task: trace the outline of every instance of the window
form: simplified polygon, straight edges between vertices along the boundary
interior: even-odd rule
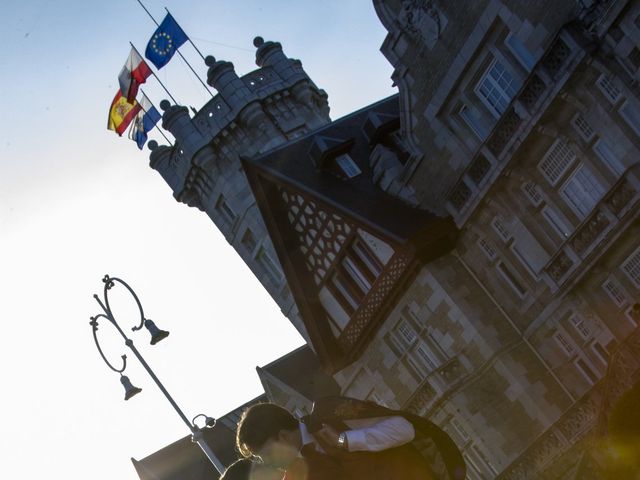
[[[621,93],[617,86],[613,82],[612,78],[605,74],[603,74],[597,79],[596,83],[598,87],[606,98],[612,103],[616,103]]]
[[[520,39],[520,38],[515,35],[511,33],[506,37],[505,43],[509,49],[514,55],[517,59],[527,71],[531,71],[535,63],[535,58]]]
[[[364,263],[371,273],[376,277],[381,273],[382,267],[381,263],[375,255],[360,241],[356,240],[352,245],[352,251],[355,253],[362,263]]]
[[[591,384],[595,384],[598,380],[598,378],[594,371],[591,369],[583,359],[578,359],[575,363],[576,366],[585,379]]]
[[[257,260],[261,263],[269,275],[274,281],[279,282],[282,280],[280,269],[262,246],[258,251],[256,256]]]
[[[640,248],[638,248],[632,255],[625,260],[621,267],[623,271],[636,288],[640,288]]]
[[[499,262],[497,266],[498,271],[502,274],[503,277],[507,282],[519,296],[523,299],[527,292],[526,289],[518,279],[513,271],[502,262]]]
[[[227,223],[233,223],[236,217],[235,213],[233,211],[226,202],[224,196],[220,195],[216,203],[216,209]]]
[[[623,307],[628,301],[627,296],[625,292],[621,286],[615,278],[609,277],[602,285],[602,287],[617,307]]]
[[[254,252],[253,251],[257,245],[256,239],[255,238],[251,230],[247,229],[244,234],[241,240],[242,245],[250,252]]]
[[[336,162],[343,174],[347,176],[347,178],[351,178],[355,177],[361,173],[361,170],[351,157],[347,154],[343,154],[336,157]]]
[[[417,338],[416,332],[412,326],[405,320],[401,321],[396,328],[396,335],[404,346],[407,347],[413,344]]]
[[[575,313],[570,316],[569,320],[570,322],[583,339],[588,339],[590,335],[590,330],[586,325],[584,319],[581,315]]]
[[[609,169],[617,176],[621,175],[625,170],[624,166],[617,156],[610,147],[604,140],[600,139],[594,144],[593,149],[596,154]]]
[[[459,114],[463,119],[467,125],[478,138],[482,141],[487,140],[489,133],[489,128],[482,119],[478,111],[465,105],[460,108]]]
[[[532,182],[524,182],[521,187],[522,190],[527,198],[533,206],[538,206],[543,202],[543,198],[536,184]]]
[[[451,424],[455,431],[457,432],[464,442],[466,442],[470,437],[467,431],[466,431],[458,420],[454,418],[451,419]]]
[[[338,265],[329,285],[339,302],[347,313],[355,311],[364,297],[369,291],[382,270],[382,265],[375,255],[371,252],[366,244],[358,239],[355,239],[352,244],[347,247],[343,256]]]
[[[561,177],[568,169],[576,158],[576,155],[572,148],[562,139],[557,139],[549,149],[538,166],[539,169],[552,186],[557,184]]]
[[[602,345],[602,344],[598,342],[594,342],[591,346],[592,351],[593,351],[598,359],[602,362],[604,366],[607,366],[609,361],[609,354],[606,350]]]
[[[489,240],[483,237],[479,239],[478,244],[480,247],[482,251],[489,260],[493,260],[496,256],[496,251],[495,249]]]
[[[498,472],[494,466],[487,459],[477,445],[474,445],[470,448],[481,461],[494,475],[498,473]]]
[[[623,104],[619,111],[621,115],[634,132],[640,137],[640,113],[636,107],[629,101],[628,101]]]
[[[542,211],[543,216],[561,238],[564,239],[568,237],[571,233],[572,229],[569,224],[556,210],[551,207],[547,206]]]
[[[432,352],[428,348],[421,340],[416,346],[413,352],[413,355],[419,366],[420,370],[423,374],[427,374],[431,372],[438,367],[440,362],[434,357]]]
[[[574,350],[573,346],[569,341],[562,333],[558,332],[553,336],[558,344],[567,355],[570,356],[573,354]]]
[[[640,311],[639,304],[633,304],[635,305],[627,309],[625,313],[625,317],[628,319],[629,323],[632,327],[632,328],[636,328],[638,324],[638,320],[640,319]]]
[[[584,165],[580,165],[562,188],[561,193],[569,205],[580,218],[584,218],[593,208],[605,193],[605,189],[599,182],[592,172]]]
[[[530,275],[535,279],[539,278],[536,268],[530,261],[527,257],[527,253],[517,244],[515,243],[511,245],[511,249],[515,256],[525,268]]]
[[[593,137],[595,133],[591,126],[582,115],[578,113],[573,118],[571,122],[575,129],[586,142],[589,142]]]
[[[627,57],[630,63],[634,68],[634,70],[636,70],[640,69],[640,50],[638,47],[634,47],[630,52]]]
[[[475,90],[477,94],[493,115],[498,118],[504,113],[507,107],[516,93],[520,85],[513,73],[506,68],[500,61],[494,60],[481,79]]]
[[[493,228],[502,240],[506,242],[511,239],[511,234],[507,228],[504,225],[500,217],[494,217],[492,224]]]

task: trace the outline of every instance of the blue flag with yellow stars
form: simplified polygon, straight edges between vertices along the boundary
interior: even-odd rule
[[[145,52],[145,57],[159,69],[168,63],[178,48],[188,40],[188,37],[169,12],[154,33],[148,43]]]

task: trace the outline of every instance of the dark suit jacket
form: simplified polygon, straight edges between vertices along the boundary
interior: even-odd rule
[[[328,424],[339,430],[349,429],[343,421],[351,419],[360,419],[380,417],[401,416],[411,422],[417,435],[410,444],[380,452],[359,452],[341,453],[329,452],[329,456],[337,457],[344,478],[375,480],[389,480],[393,479],[412,480],[426,479],[443,480],[464,480],[466,473],[465,463],[461,453],[449,435],[427,419],[407,412],[388,409],[371,402],[344,397],[324,397],[315,402],[311,414],[303,419],[311,434],[320,429],[323,424]]]

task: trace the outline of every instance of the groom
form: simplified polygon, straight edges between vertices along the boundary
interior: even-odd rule
[[[405,480],[463,480],[465,476],[465,465],[460,452],[447,434],[428,420],[402,411],[394,411],[369,402],[343,397],[326,397],[316,401],[311,414],[299,421],[286,410],[274,404],[266,403],[254,405],[245,411],[238,425],[235,444],[244,457],[258,457],[266,464],[287,470],[287,477],[314,480],[336,479]],[[304,473],[291,476],[294,471]]]

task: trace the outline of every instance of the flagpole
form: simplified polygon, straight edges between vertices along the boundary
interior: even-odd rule
[[[190,37],[191,36],[187,36],[188,40],[196,51],[199,54],[203,61],[205,61],[205,57],[193,42]],[[170,12],[167,7],[164,7],[168,14],[169,13],[170,15]]]
[[[165,91],[172,100],[173,100],[174,104],[179,104],[176,100],[171,94],[166,87],[162,82],[154,71],[150,69],[151,72]],[[139,52],[132,42],[129,42],[131,46],[141,58],[142,58]]]
[[[208,87],[198,75],[197,73],[186,59],[178,49],[175,50],[203,86],[207,92],[211,95],[212,99],[214,97],[213,93],[210,91]],[[144,5],[141,0],[136,0],[144,10],[153,21],[159,28],[159,24]],[[187,38],[189,41],[204,60],[204,56],[202,54],[195,46],[187,34]],[[170,13],[166,7],[165,8],[169,14]]]
[[[155,123],[154,126],[161,134],[169,144],[169,145],[173,147],[173,145],[171,142],[162,130],[162,129],[159,128],[157,123]],[[148,100],[151,105],[155,108],[155,107],[151,101],[149,100],[147,95],[140,89],[141,92],[144,97]],[[143,107],[141,102],[140,101],[141,109],[147,113],[147,110]]]

